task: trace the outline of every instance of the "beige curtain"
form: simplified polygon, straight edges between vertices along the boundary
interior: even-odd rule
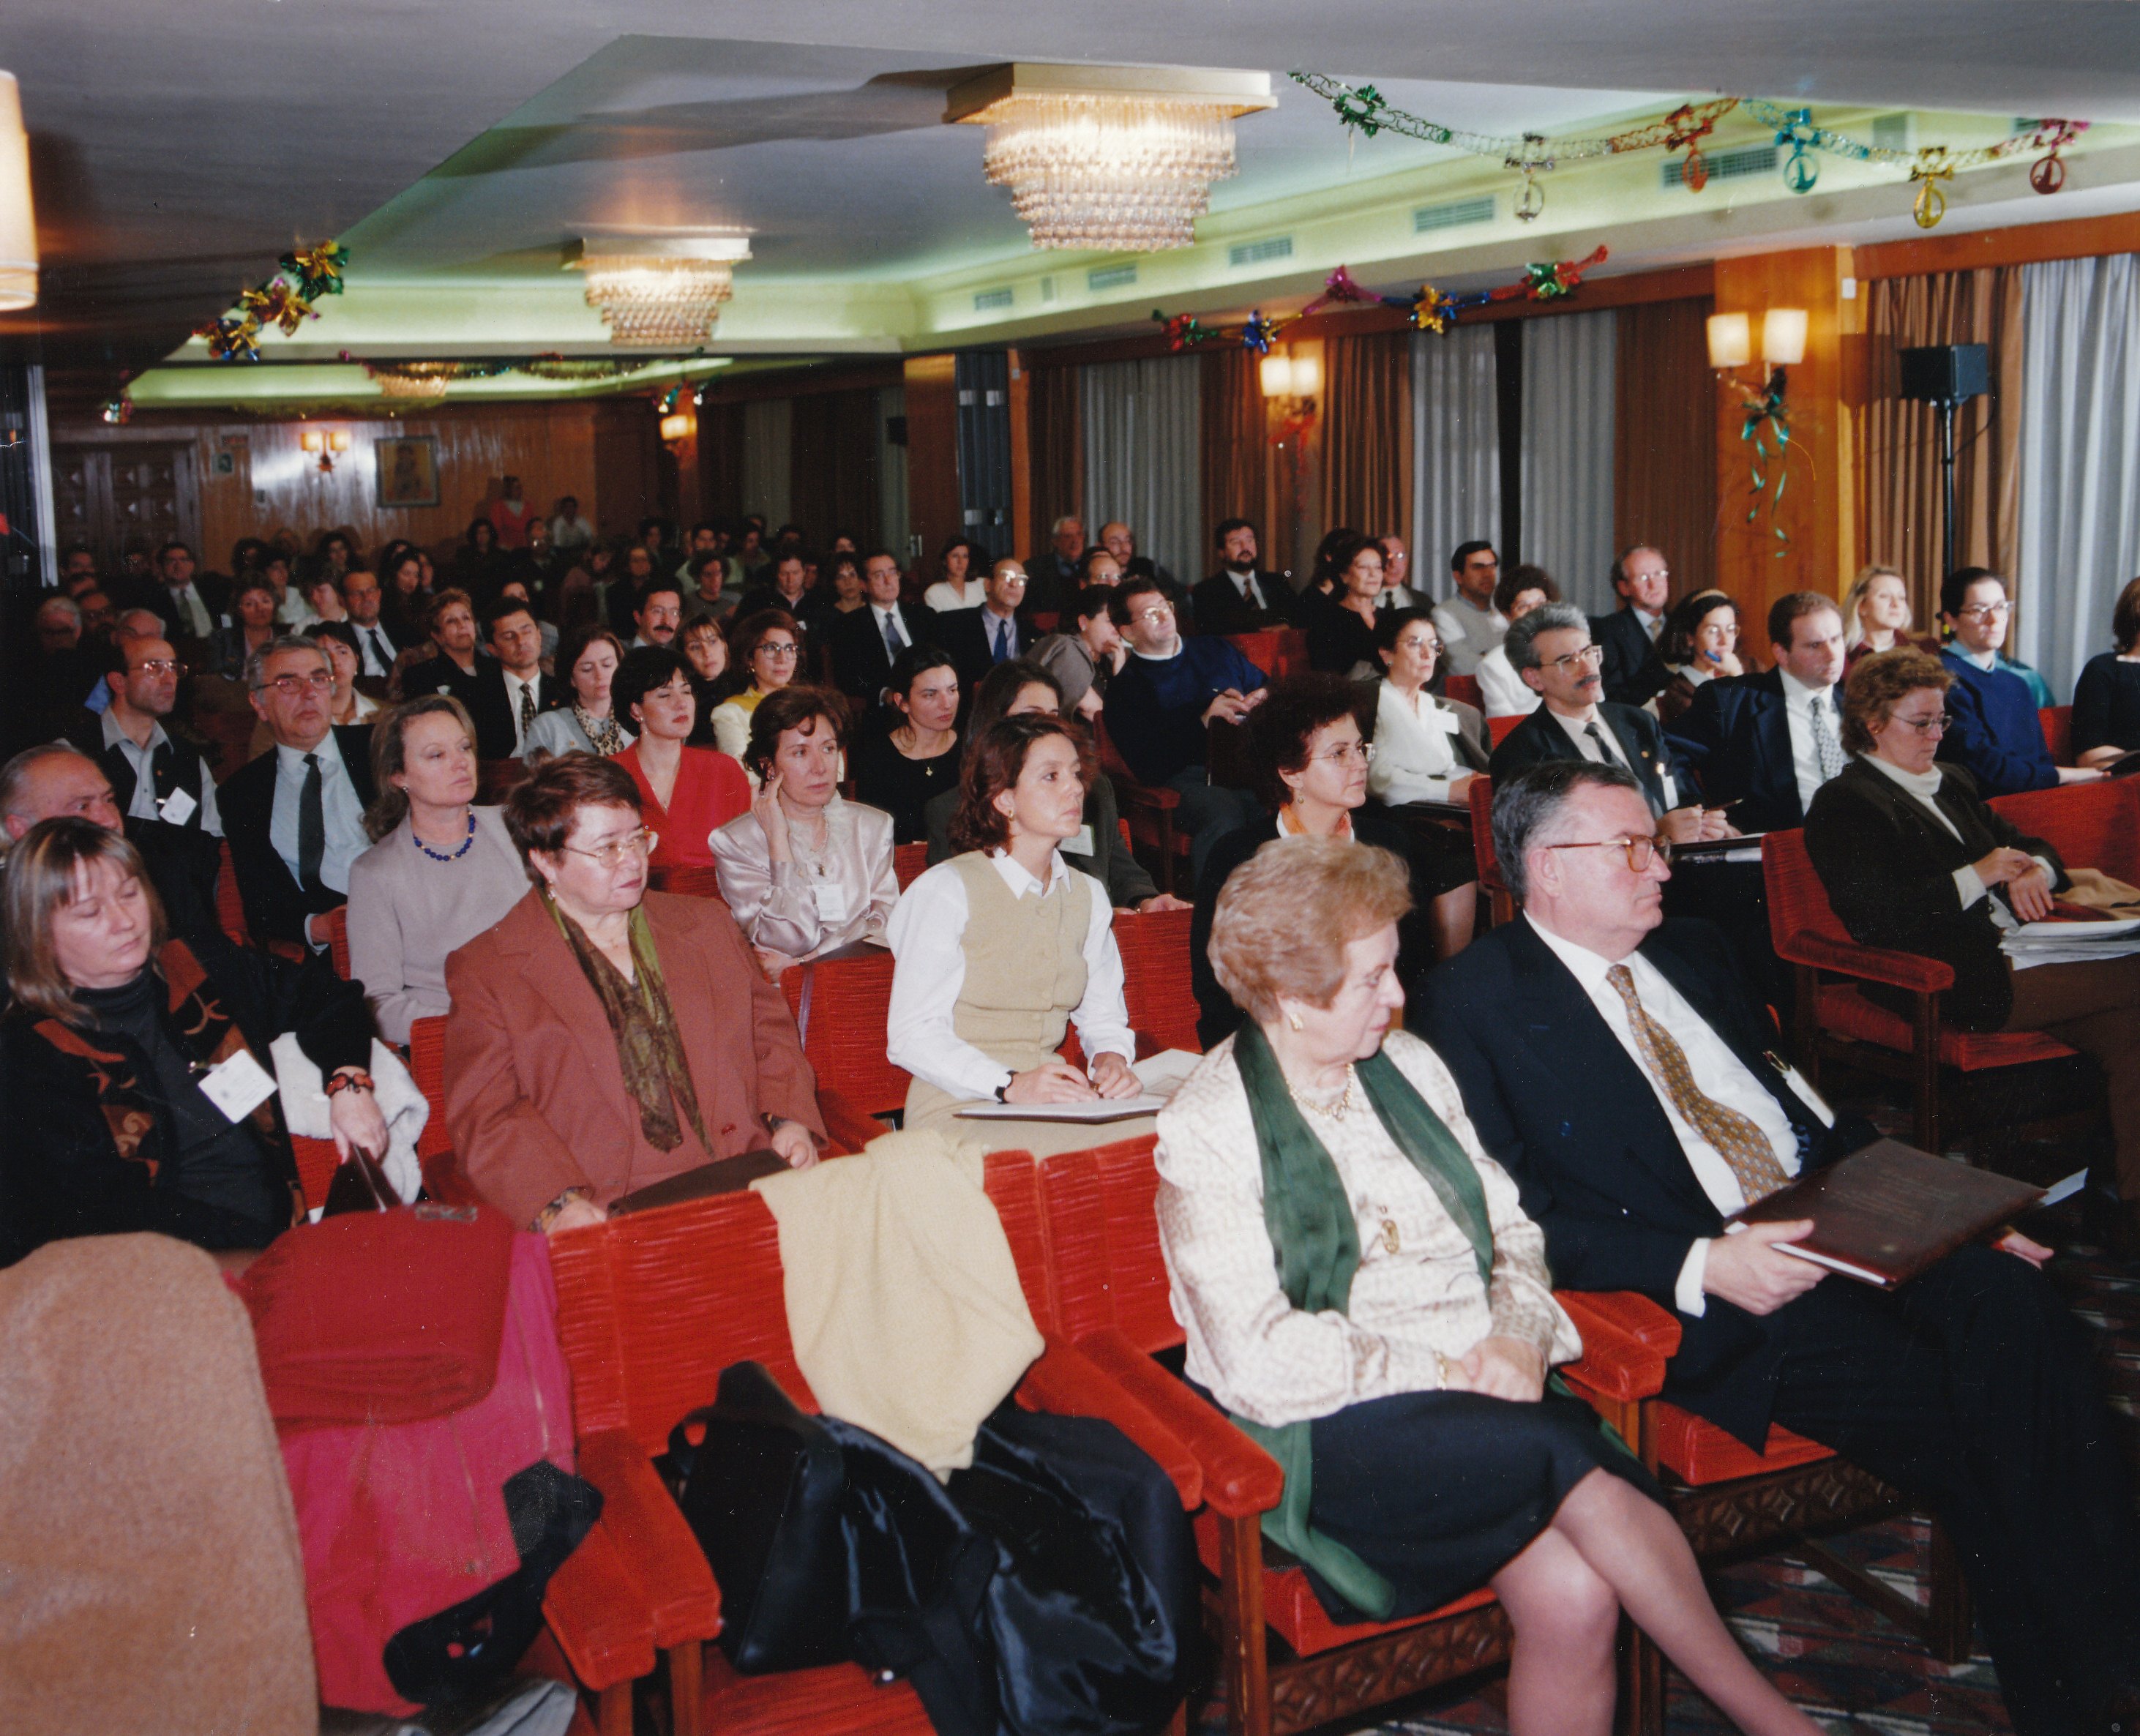
[[[1081,370],[1076,366],[1033,367],[1029,375],[1028,408],[1030,474],[1028,547],[1036,560],[1051,547],[1053,522],[1062,515],[1079,512],[1082,494],[1082,442],[1079,408]],[[1097,527],[1087,526],[1088,538]]]
[[[1715,390],[1707,360],[1705,322],[1714,302],[1703,297],[1627,306],[1617,311],[1614,419],[1614,551],[1642,542],[1664,551],[1673,571],[1672,591],[1682,596],[1715,585],[1717,515]]]
[[[1991,391],[1956,412],[1956,565],[1984,565],[2016,579],[2022,341],[2021,268],[1998,267],[1882,280],[1872,284],[1868,321],[1867,401],[1858,414],[1859,513],[1868,560],[1895,566],[1907,576],[1919,626],[1931,626],[1936,615],[1941,541],[1942,494],[1936,417],[1932,407],[1899,399],[1897,351],[1904,347],[1968,342],[1988,345]]]
[[[1201,355],[1200,445],[1201,573],[1215,568],[1216,525],[1229,517],[1245,517],[1256,524],[1265,560],[1274,558],[1276,527],[1268,522],[1266,490],[1268,466],[1264,407],[1258,369],[1259,357],[1239,345],[1209,349]]]
[[[1411,525],[1410,476],[1411,452],[1409,331],[1327,339],[1325,345],[1321,523],[1325,531],[1342,524],[1371,535],[1406,532]]]

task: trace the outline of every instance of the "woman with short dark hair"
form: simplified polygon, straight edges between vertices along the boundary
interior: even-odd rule
[[[1713,679],[1742,675],[1747,671],[1739,655],[1740,627],[1737,605],[1726,592],[1709,589],[1682,599],[1668,612],[1659,640],[1659,655],[1672,679],[1654,702],[1657,715],[1668,727],[1692,707],[1698,689]]]
[[[934,645],[908,646],[893,662],[886,688],[891,707],[899,719],[891,728],[870,728],[856,757],[855,779],[857,798],[891,814],[898,843],[920,842],[926,836],[923,810],[932,797],[956,782],[960,775],[958,717],[960,684],[950,655]]]
[[[1093,1144],[1092,1129],[1076,1123],[958,1119],[960,1109],[983,1101],[1038,1105],[1136,1096],[1141,1088],[1130,1067],[1136,1048],[1123,996],[1123,972],[1104,888],[1063,861],[1060,846],[1082,827],[1091,751],[1062,718],[1036,714],[1002,718],[979,739],[964,768],[951,841],[961,853],[924,873],[902,895],[886,929],[896,959],[887,1024],[887,1058],[912,1074],[904,1123],[997,1149],[1064,1151]],[[1072,1023],[1089,1064],[1081,1073],[1057,1052]],[[1108,1125],[1109,1139],[1132,1138],[1151,1124],[1135,1120]]]
[[[814,1164],[823,1134],[812,1074],[780,991],[762,976],[725,906],[714,900],[649,892],[649,838],[636,783],[616,762],[572,753],[541,765],[508,797],[504,819],[533,886],[502,919],[448,958],[445,979],[454,1005],[444,1053],[445,1116],[456,1160],[476,1192],[516,1224],[552,1233],[601,1221],[617,1197],[695,1167],[768,1145],[795,1168]]]
[[[793,615],[784,611],[768,609],[757,611],[735,627],[729,649],[738,683],[714,709],[710,719],[714,746],[744,764],[747,772],[753,772],[745,756],[753,710],[767,695],[793,684],[798,677],[804,646],[804,634]]]
[[[1354,532],[1330,547],[1327,563],[1333,582],[1327,606],[1315,611],[1307,626],[1310,664],[1315,670],[1345,676],[1364,666],[1370,674],[1379,669],[1376,645],[1377,600],[1384,586],[1384,557],[1378,541]]]
[[[749,808],[751,789],[736,759],[712,748],[688,745],[696,717],[696,698],[690,667],[682,655],[667,646],[641,646],[628,651],[611,683],[612,712],[638,733],[637,738],[612,758],[636,783],[650,831],[659,836],[651,861],[656,871],[676,866],[712,866],[711,835]]]

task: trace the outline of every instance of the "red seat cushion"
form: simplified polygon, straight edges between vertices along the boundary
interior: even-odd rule
[[[1763,1454],[1755,1454],[1722,1429],[1668,1402],[1659,1401],[1656,1410],[1659,1464],[1690,1486],[1700,1486],[1780,1471],[1834,1456],[1832,1450],[1774,1424],[1771,1425]]]
[[[2067,1057],[2075,1052],[2051,1037],[2037,1032],[1985,1033],[1962,1031],[1942,1022],[1937,1052],[1941,1063],[1968,1072]],[[1817,1005],[1818,1022],[1826,1031],[1906,1053],[1914,1047],[1911,1021],[1867,998],[1858,988],[1846,984],[1830,984],[1820,988]]]
[[[880,1685],[860,1666],[851,1664],[763,1675],[738,1674],[716,1646],[706,1648],[704,1729],[758,1736],[934,1736],[933,1727],[912,1688],[905,1680]]]

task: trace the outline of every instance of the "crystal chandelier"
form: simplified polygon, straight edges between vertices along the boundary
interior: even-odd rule
[[[1008,186],[1035,247],[1123,252],[1155,251],[1192,244],[1195,218],[1207,211],[1210,184],[1236,173],[1233,120],[1240,114],[1272,106],[1268,75],[1153,68],[1111,68],[1020,63],[989,69],[950,93],[946,120],[987,125],[983,169],[991,184]]]
[[[707,342],[723,304],[733,292],[733,265],[750,257],[748,240],[741,237],[583,240],[577,256],[567,261],[586,277],[586,302],[601,311],[614,346],[689,351]]]

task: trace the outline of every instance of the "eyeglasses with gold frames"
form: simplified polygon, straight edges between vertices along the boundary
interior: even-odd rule
[[[1542,847],[1555,851],[1593,848],[1621,848],[1631,872],[1640,873],[1646,870],[1654,856],[1668,867],[1673,850],[1671,841],[1659,835],[1553,844]]]
[[[635,831],[591,849],[567,845],[561,846],[565,851],[588,857],[606,870],[614,870],[629,856],[649,856],[658,845],[659,833],[643,826]]]

